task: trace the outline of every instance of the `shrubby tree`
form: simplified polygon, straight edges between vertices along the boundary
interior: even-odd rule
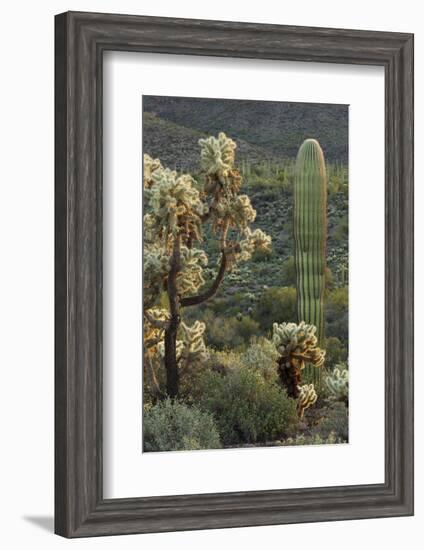
[[[257,216],[248,196],[239,193],[243,179],[234,164],[236,143],[222,132],[218,136],[199,140],[201,151],[201,171],[202,181],[196,181],[190,174],[180,174],[162,166],[160,160],[144,155],[144,186],[147,210],[144,220],[144,291],[145,349],[156,347],[158,351],[163,353],[166,375],[166,393],[171,397],[176,397],[179,387],[179,364],[204,357],[207,352],[202,339],[205,326],[200,322],[190,327],[181,323],[181,312],[183,308],[199,305],[214,296],[228,273],[239,263],[250,259],[256,250],[269,250],[272,239],[259,229],[252,230],[250,226]],[[204,271],[209,259],[202,245],[205,225],[209,225],[211,234],[219,243],[219,260],[213,281],[206,285]],[[158,298],[166,292],[166,307],[160,307]]]

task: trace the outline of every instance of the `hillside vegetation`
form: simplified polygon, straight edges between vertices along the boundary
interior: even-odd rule
[[[171,123],[212,136],[222,131],[233,137],[239,145],[237,155],[239,162],[247,156],[250,161],[265,159],[282,160],[286,158],[295,158],[300,144],[307,138],[313,137],[319,141],[328,162],[338,161],[346,164],[348,157],[348,128],[347,105],[339,105],[286,102],[194,98],[173,98],[157,96],[143,96],[143,110]],[[252,155],[253,151],[244,151],[243,142],[257,148],[262,155]],[[149,133],[145,132],[146,145],[150,145]]]
[[[348,442],[348,210],[347,107],[263,102],[152,97],[143,97],[144,210],[144,447],[146,451],[186,450],[263,445],[299,445]],[[298,204],[310,212],[305,199],[299,203],[299,166],[295,160],[297,148],[310,134],[321,141],[325,154],[321,161],[320,184],[326,236],[320,250],[321,336],[315,335],[319,322],[298,318],[299,281],[298,242],[294,240]],[[308,368],[320,375],[311,379]],[[230,133],[234,141],[220,130]]]

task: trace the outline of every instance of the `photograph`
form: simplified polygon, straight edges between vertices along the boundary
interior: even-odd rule
[[[207,98],[142,96],[143,114],[143,452],[301,445],[345,444],[349,442],[349,370],[348,366],[349,308],[349,236],[348,105]]]

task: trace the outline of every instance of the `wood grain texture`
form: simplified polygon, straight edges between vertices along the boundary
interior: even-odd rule
[[[69,12],[56,16],[55,99],[55,256],[55,391],[55,532],[66,537],[75,537],[291,523],[411,515],[413,511],[413,38],[411,34],[176,19]],[[385,407],[385,484],[370,485],[104,500],[102,486],[102,55],[105,50],[114,50],[374,65],[385,66],[386,177],[385,182]]]

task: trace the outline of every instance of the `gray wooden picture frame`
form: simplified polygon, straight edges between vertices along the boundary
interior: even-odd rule
[[[413,515],[413,34],[317,28],[70,12],[56,16],[55,24],[55,382],[55,532],[66,537],[77,537],[324,521]],[[117,50],[260,59],[272,59],[384,66],[385,72],[385,280],[385,371],[385,482],[381,484],[118,499],[103,499],[102,488],[102,57],[105,50]]]

